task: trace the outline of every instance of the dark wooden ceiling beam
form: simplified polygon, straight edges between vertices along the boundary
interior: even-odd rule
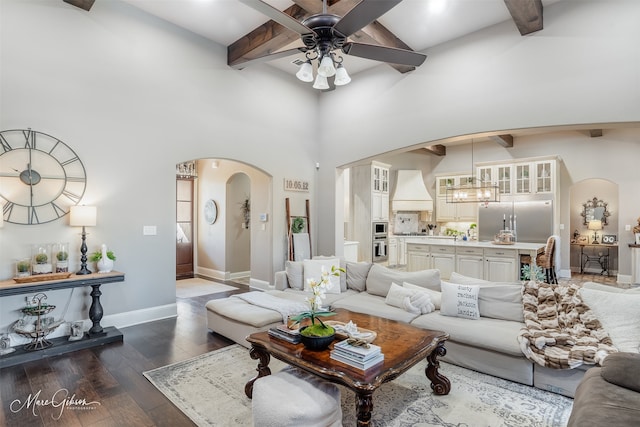
[[[590,129],[589,131],[590,137],[594,138],[597,137],[602,137],[603,135],[603,130],[601,129]]]
[[[269,55],[300,39],[299,35],[292,32],[272,21],[268,21],[230,45],[228,49],[228,66],[240,69],[244,62]],[[376,21],[349,37],[354,41],[410,50],[412,49],[379,22]],[[321,2],[317,0],[293,0],[295,4],[283,12],[288,14],[298,20],[302,20],[308,16],[322,12],[323,7]],[[361,0],[329,0],[327,6],[328,13],[344,16],[347,12],[357,5]],[[414,70],[416,67],[396,64],[387,64],[402,73]]]
[[[445,156],[446,154],[446,146],[440,144],[436,144],[434,145],[422,148],[428,152],[437,156]]]
[[[300,36],[281,25],[271,20],[269,20],[235,42],[228,46],[228,65],[234,68],[241,69],[244,62],[271,54],[281,49],[285,46],[297,40],[300,40]],[[307,11],[295,4],[283,11],[283,12],[291,16],[296,19],[301,20],[310,15]]]
[[[504,0],[505,3],[519,31],[523,36],[543,29],[543,9],[542,0]]]
[[[513,147],[513,136],[509,134],[504,134],[506,135],[499,135],[489,136],[489,139],[506,148],[510,148]]]
[[[65,2],[72,5],[87,11],[89,11],[93,5],[95,1],[96,0],[62,0]]]

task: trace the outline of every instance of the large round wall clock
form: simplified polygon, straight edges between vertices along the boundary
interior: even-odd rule
[[[81,160],[71,148],[59,139],[47,134],[29,129],[0,131],[0,202],[3,206],[4,221],[17,224],[41,224],[56,220],[67,214],[71,206],[77,204],[84,194],[86,186],[86,172]]]

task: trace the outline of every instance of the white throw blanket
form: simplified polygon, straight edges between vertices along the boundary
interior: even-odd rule
[[[235,295],[231,297],[239,298],[251,304],[276,311],[282,315],[283,323],[287,324],[288,316],[293,315],[309,310],[308,304],[277,297],[273,295],[258,291]]]

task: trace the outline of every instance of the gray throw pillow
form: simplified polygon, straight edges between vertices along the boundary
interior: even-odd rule
[[[366,288],[366,282],[367,276],[372,266],[372,263],[366,262],[354,263],[356,262],[346,262],[346,280],[347,288],[355,290],[362,293]]]
[[[387,268],[378,264],[374,264],[370,270],[366,280],[366,290],[368,294],[386,297],[393,282],[398,283],[408,282],[415,285],[425,287],[434,290],[440,291],[440,271],[436,269],[423,270],[412,272],[405,272]]]
[[[479,303],[480,316],[485,317],[520,322],[524,322],[522,295],[522,286],[521,282],[494,282],[465,276],[455,272],[450,275],[450,282],[458,284],[476,285],[480,286],[478,299]]]
[[[285,264],[285,270],[289,287],[294,289],[303,290],[304,286],[303,261],[287,261]]]

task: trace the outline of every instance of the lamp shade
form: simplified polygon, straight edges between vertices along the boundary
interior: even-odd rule
[[[300,67],[299,71],[296,73],[296,77],[300,80],[304,82],[312,82],[313,80],[313,68],[311,63],[310,60],[305,61]]]
[[[327,78],[318,74],[313,85],[313,88],[318,89],[328,89],[329,87],[327,80]]]
[[[351,80],[350,76],[348,75],[347,71],[341,63],[337,68],[336,71],[336,76],[334,82],[335,86],[340,86],[348,84]]]
[[[70,226],[96,226],[97,210],[95,206],[81,206],[77,205],[70,208]]]
[[[318,68],[318,74],[323,77],[330,77],[336,74],[336,70],[332,59],[330,55],[323,55],[322,59]]]
[[[601,230],[602,228],[602,221],[600,220],[591,220],[590,222],[589,220],[588,229],[591,230]]]

